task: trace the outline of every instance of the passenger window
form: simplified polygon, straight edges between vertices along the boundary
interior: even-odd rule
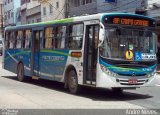
[[[5,35],[5,48],[9,48],[10,45],[9,44],[10,32],[6,32]]]
[[[15,48],[15,39],[14,32],[11,32],[10,34],[9,43],[9,47],[10,49]]]
[[[83,24],[76,24],[69,27],[69,41],[68,46],[70,49],[77,50],[82,48],[83,34]]]
[[[56,34],[57,32],[55,42],[56,42],[55,47],[56,48],[62,48],[60,49],[65,48],[66,44],[65,46],[66,40],[66,26],[60,26],[56,28]]]
[[[31,30],[26,30],[25,37],[25,48],[30,48],[30,44],[31,34]]]
[[[18,33],[16,37],[17,43],[16,44],[16,48],[22,48],[22,43],[23,35],[23,31],[18,31]]]
[[[44,44],[44,48],[53,48],[53,47],[54,43],[53,45],[54,41],[53,36],[54,36],[53,29],[52,27],[49,27],[45,29],[45,33]]]

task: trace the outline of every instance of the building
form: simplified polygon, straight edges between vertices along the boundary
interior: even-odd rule
[[[17,22],[19,22],[19,19],[18,21],[19,17],[17,17],[17,13],[18,9],[20,6],[20,0],[3,0],[4,6],[4,26],[7,27],[5,26],[10,26],[17,25]]]
[[[21,16],[21,24],[27,24],[27,18],[26,16],[27,12],[27,7],[29,2],[30,4],[30,0],[21,0],[20,8]]]
[[[23,24],[27,24],[39,22],[41,21],[41,6],[39,2],[37,1],[39,0],[21,0],[21,23]]]
[[[143,9],[144,9],[146,4],[146,0],[97,0],[97,11],[98,13],[103,12],[122,12],[133,13],[137,12],[144,11]]]
[[[26,21],[28,24],[31,23],[41,22],[41,6],[39,2],[34,0],[32,0],[28,3],[27,4],[26,19]]]
[[[69,15],[70,17],[74,16],[85,15],[89,14],[93,14],[97,13],[97,1],[100,1],[98,0],[71,0],[67,1],[69,2]]]
[[[146,0],[69,0],[69,16],[76,16],[90,14],[98,13],[113,12],[123,12],[136,13],[134,12],[138,13],[142,13],[144,14],[146,13],[144,9],[146,4]]]
[[[44,0],[39,0],[39,1],[41,5],[41,17],[42,21],[48,21],[53,20],[62,19],[68,16],[65,14],[67,13],[66,10],[66,2],[69,0],[46,0],[48,1]]]

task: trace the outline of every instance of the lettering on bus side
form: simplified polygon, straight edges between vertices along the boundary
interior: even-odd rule
[[[65,61],[65,56],[42,56],[42,59],[46,61],[55,61],[53,62],[60,61]]]

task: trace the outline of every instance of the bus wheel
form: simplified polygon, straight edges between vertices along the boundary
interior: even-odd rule
[[[123,89],[121,88],[112,88],[113,93],[120,94],[124,93],[123,92]]]
[[[68,79],[68,86],[70,93],[75,94],[77,94],[79,90],[78,81],[76,72],[74,70],[70,70],[68,76],[69,74]]]
[[[22,63],[21,62],[18,66],[17,71],[17,77],[19,81],[24,82],[25,80],[24,71],[24,67]]]

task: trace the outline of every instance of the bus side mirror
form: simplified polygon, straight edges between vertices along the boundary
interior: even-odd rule
[[[98,47],[100,47],[102,44],[104,40],[105,36],[105,29],[103,24],[101,22],[100,24],[99,37]]]

